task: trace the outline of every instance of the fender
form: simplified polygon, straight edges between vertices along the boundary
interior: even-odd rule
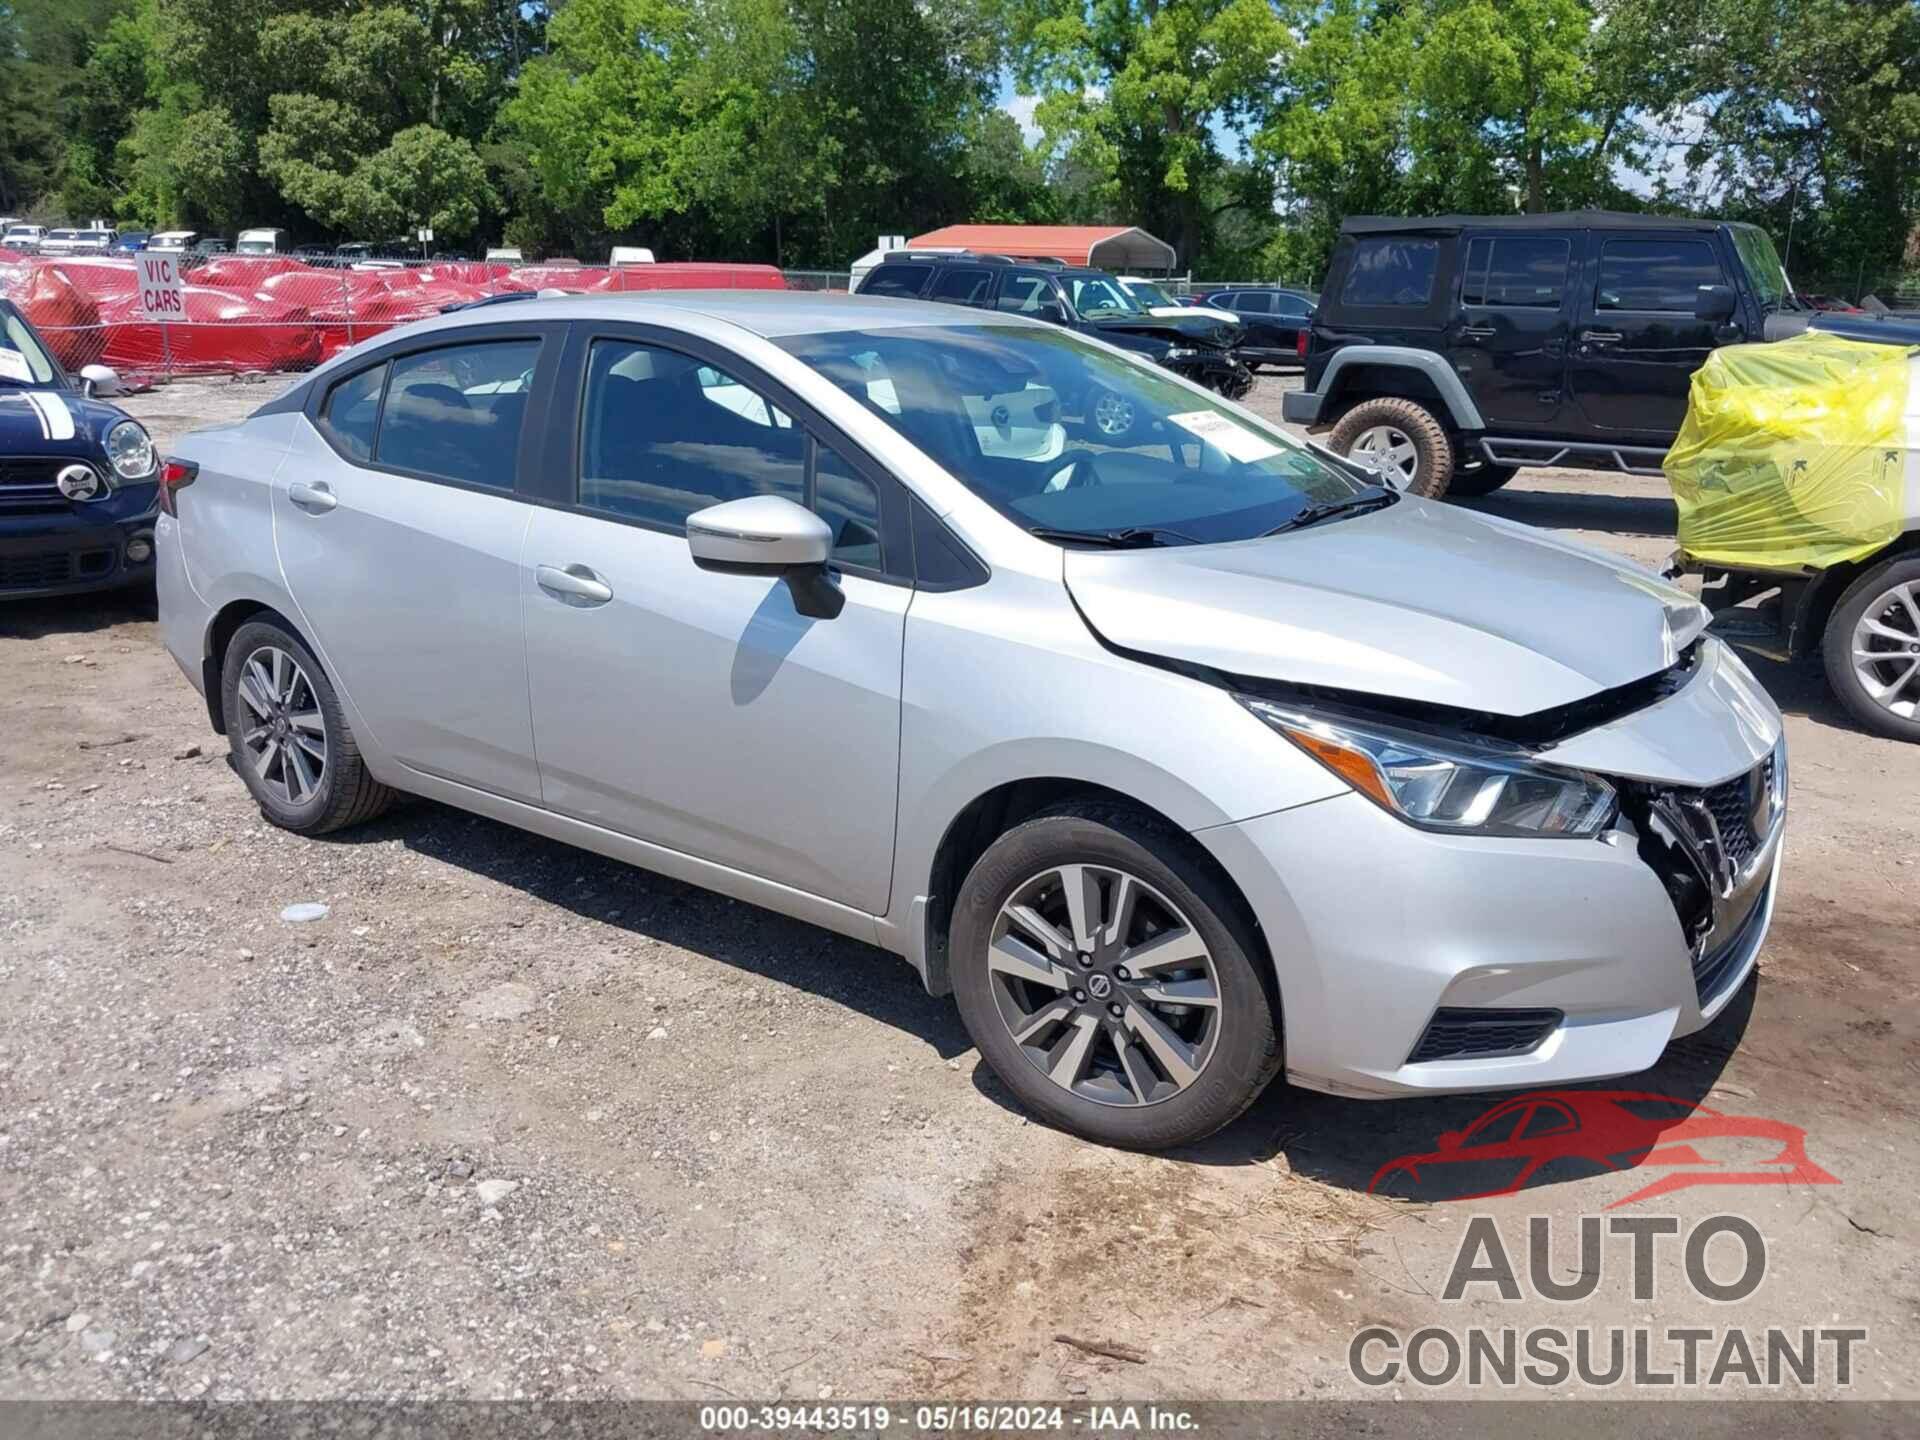
[[[1461,379],[1440,353],[1412,347],[1364,344],[1347,346],[1334,353],[1322,375],[1319,390],[1288,392],[1283,398],[1283,416],[1289,423],[1320,424],[1326,400],[1335,393],[1342,370],[1357,365],[1411,368],[1422,373],[1434,386],[1447,405],[1454,426],[1465,431],[1482,431],[1486,424]]]

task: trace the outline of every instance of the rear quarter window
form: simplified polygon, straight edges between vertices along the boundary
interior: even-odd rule
[[[1438,265],[1439,244],[1432,238],[1376,236],[1361,238],[1355,246],[1341,298],[1344,305],[1357,308],[1425,308],[1432,298]]]

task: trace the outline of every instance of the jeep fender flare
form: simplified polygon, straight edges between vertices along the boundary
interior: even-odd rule
[[[1312,423],[1330,423],[1335,417],[1328,403],[1338,392],[1342,373],[1355,366],[1374,368],[1402,368],[1418,371],[1430,382],[1447,407],[1452,425],[1460,431],[1483,431],[1486,424],[1461,379],[1441,354],[1427,350],[1400,346],[1356,345],[1343,348],[1332,355],[1322,376]]]

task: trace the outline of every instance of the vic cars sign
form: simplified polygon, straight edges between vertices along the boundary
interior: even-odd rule
[[[180,256],[145,252],[138,256],[140,304],[143,318],[152,322],[181,322],[185,320],[184,292],[178,266]]]

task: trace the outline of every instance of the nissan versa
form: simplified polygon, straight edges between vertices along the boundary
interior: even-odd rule
[[[1235,1117],[1282,1067],[1296,1083],[1356,1097],[1553,1084],[1641,1070],[1723,1008],[1753,967],[1773,906],[1787,779],[1779,713],[1687,595],[1636,569],[1525,528],[1398,494],[1150,362],[1054,325],[916,301],[789,294],[548,298],[423,321],[338,357],[240,424],[195,433],[163,467],[158,580],[164,634],[267,818],[306,835],[369,820],[401,792],[424,795],[784,912],[905,955],[934,993],[952,992],[985,1060],[1034,1112],[1088,1137],[1143,1148],[1192,1141]],[[1068,397],[1120,393],[1144,421],[1116,445]]]

